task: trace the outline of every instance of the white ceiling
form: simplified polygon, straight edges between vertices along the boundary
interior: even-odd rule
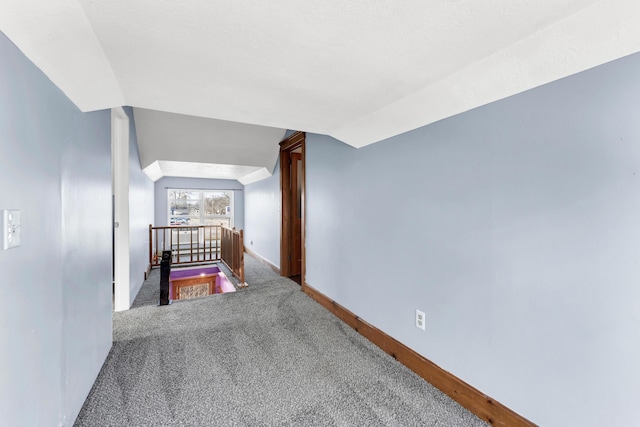
[[[352,0],[271,0],[219,0],[179,2],[172,0],[0,0],[0,28],[83,112],[126,105],[134,106],[143,165],[156,164],[163,174],[170,161],[221,164],[221,169],[234,165],[251,169],[255,178],[273,170],[277,153],[276,136],[289,129],[328,134],[358,148],[635,52],[640,51],[640,3],[636,0],[452,0],[448,1]],[[177,143],[189,145],[189,150],[173,150]]]

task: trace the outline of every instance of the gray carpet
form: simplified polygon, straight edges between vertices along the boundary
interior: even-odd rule
[[[139,294],[134,309],[114,314],[114,340],[113,347],[76,421],[76,426],[463,426],[487,426],[483,422],[373,345],[304,294],[298,285],[278,275],[246,254],[246,274],[249,287],[238,292],[176,302],[168,306],[159,307],[152,287],[158,287],[159,276],[156,269]]]

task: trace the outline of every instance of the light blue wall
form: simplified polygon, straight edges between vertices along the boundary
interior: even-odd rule
[[[267,179],[245,186],[245,221],[246,227],[244,237],[246,247],[271,263],[276,266],[280,266],[281,209],[280,186],[280,167],[278,161],[274,169],[273,175]]]
[[[238,229],[244,229],[244,186],[236,180],[212,179],[191,178],[169,177],[163,177],[155,183],[155,225],[160,226],[165,226],[169,225],[167,215],[168,209],[167,188],[180,189],[217,190],[233,190],[234,196],[234,227]]]
[[[144,281],[144,275],[149,263],[149,224],[153,223],[155,213],[154,204],[154,182],[144,174],[141,168],[135,126],[134,114],[130,107],[125,107],[125,111],[129,118],[130,127],[129,146],[129,216],[130,238],[129,244],[130,248],[130,301],[133,302]]]
[[[640,55],[635,55],[358,150],[326,136],[307,134],[306,197],[307,283],[459,377],[533,421],[544,426],[639,425],[636,406],[640,398],[640,309],[640,196]],[[259,253],[276,255],[280,231],[275,217],[279,210],[279,192],[276,178],[247,186],[247,234],[260,244]],[[426,311],[427,329],[424,333],[414,326],[415,309]],[[263,224],[263,214],[273,218]]]
[[[0,312],[0,412],[2,425],[23,426],[71,425],[92,385],[110,348],[112,335],[110,111],[83,114],[0,32],[0,193],[0,209],[21,209],[21,247],[0,252],[3,306]]]

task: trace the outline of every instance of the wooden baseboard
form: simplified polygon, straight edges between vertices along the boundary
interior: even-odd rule
[[[148,280],[147,279],[149,276],[152,266],[151,264],[148,264],[147,268],[144,273],[144,280]]]
[[[305,282],[301,289],[308,295],[344,322],[384,351],[480,418],[493,426],[522,426],[531,427],[536,425],[468,384],[380,330],[361,319],[356,315],[310,286]]]
[[[280,268],[276,266],[256,253],[251,250],[245,246],[244,247],[245,252],[252,256],[265,265],[273,270],[276,274],[280,275]]]

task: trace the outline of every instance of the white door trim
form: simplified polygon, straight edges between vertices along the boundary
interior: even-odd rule
[[[129,237],[130,233],[129,218],[129,119],[126,113],[121,107],[111,109],[112,153],[112,172],[114,215],[114,287],[115,291],[114,300],[114,311],[128,310],[131,306],[130,287],[130,260]]]

